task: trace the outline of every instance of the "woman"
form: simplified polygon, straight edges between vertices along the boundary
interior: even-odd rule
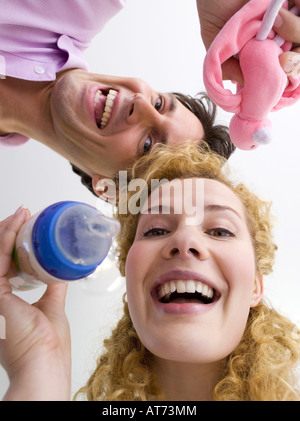
[[[81,391],[91,400],[298,400],[299,396],[292,373],[299,358],[299,330],[289,321],[263,302],[263,276],[271,272],[276,248],[272,239],[269,204],[260,200],[243,185],[235,185],[225,173],[223,159],[207,150],[190,145],[176,150],[159,146],[155,152],[139,161],[133,168],[132,177],[147,180],[147,195],[141,191],[140,210],[139,214],[123,213],[117,215],[122,227],[119,239],[119,261],[121,273],[126,275],[127,298],[124,302],[124,314],[109,339],[105,340],[106,351],[99,357],[97,366],[88,383]],[[0,342],[0,358],[12,382],[6,396],[7,400],[68,399],[70,392],[70,365],[68,325],[64,313],[65,285],[50,285],[38,304],[31,306],[11,294],[7,278],[15,234],[28,215],[23,209],[0,225],[1,274],[0,287],[0,312],[7,320],[7,340]],[[153,190],[150,182],[154,180],[167,179]],[[132,199],[137,192],[128,192],[128,200]]]
[[[298,392],[293,387],[292,370],[299,356],[299,341],[298,330],[291,322],[263,303],[263,276],[271,272],[276,248],[272,241],[269,204],[260,200],[243,185],[234,185],[224,173],[222,160],[215,155],[188,146],[176,152],[162,150],[151,157],[147,157],[134,167],[132,177],[145,179],[150,187],[152,179],[177,179],[175,183],[162,185],[162,193],[151,200],[149,213],[134,215],[118,215],[122,227],[119,239],[120,255],[119,260],[121,273],[126,275],[127,295],[123,317],[109,340],[105,341],[107,352],[99,357],[97,367],[83,391],[89,399],[128,400],[139,399],[198,400],[272,400],[299,399]],[[179,194],[183,181],[194,180],[199,177],[204,183],[204,214],[200,226],[186,223],[191,214],[173,212],[179,202],[187,203],[191,195],[196,194],[195,183],[185,184],[185,194]],[[156,214],[163,197],[171,197],[169,212]]]

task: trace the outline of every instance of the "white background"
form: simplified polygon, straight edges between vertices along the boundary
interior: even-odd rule
[[[204,90],[202,79],[202,65],[205,51],[201,41],[195,0],[128,0],[125,8],[108,23],[103,32],[94,39],[86,54],[92,72],[115,75],[142,77],[159,91],[178,91],[193,95]],[[299,186],[300,170],[299,166],[300,146],[300,103],[272,114],[273,134],[272,144],[250,152],[236,151],[230,160],[231,166],[236,172],[238,178],[245,182],[264,199],[273,201],[273,212],[277,218],[276,241],[279,247],[274,273],[265,279],[265,293],[276,308],[296,322],[300,322],[300,286],[299,277],[300,245]],[[82,186],[77,175],[73,174],[68,162],[36,141],[31,140],[28,144],[13,150],[0,150],[0,180],[1,196],[0,219],[4,219],[22,204],[34,213],[55,202],[62,200],[77,200],[96,205],[96,198]],[[70,321],[72,337],[72,393],[84,384],[94,366],[103,339],[120,313],[122,295],[124,291],[124,280],[120,280],[116,269],[106,270],[102,269],[101,280],[97,283],[93,282],[86,290],[79,283],[69,286],[66,310]],[[4,395],[9,383],[5,371],[0,366],[0,398]],[[32,292],[21,293],[22,298],[32,302],[42,295],[42,288]],[[219,122],[227,124],[231,118],[230,114],[219,112]]]

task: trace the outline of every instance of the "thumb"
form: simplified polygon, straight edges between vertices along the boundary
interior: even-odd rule
[[[274,23],[274,30],[284,39],[291,42],[296,43],[300,43],[300,17],[292,13],[285,9],[281,9]]]
[[[62,325],[66,326],[65,321],[65,305],[67,289],[67,283],[47,284],[47,288],[43,295],[33,306],[37,308],[44,313],[44,314],[48,319],[51,322],[56,326],[61,328]]]
[[[47,288],[42,296],[38,301],[36,304],[40,307],[41,304],[44,305],[47,303],[47,306],[55,304],[64,309],[66,297],[68,284],[65,282],[61,282],[63,283],[56,283],[47,285]]]

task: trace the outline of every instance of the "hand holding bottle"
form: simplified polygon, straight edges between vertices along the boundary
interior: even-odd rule
[[[113,237],[119,232],[120,224],[116,219],[107,217],[94,207],[81,202],[67,201],[62,201],[53,204],[37,213],[24,224],[17,235],[14,253],[14,262],[17,269],[10,279],[11,285],[17,290],[28,290],[47,283],[48,284],[75,281],[79,279],[83,280],[93,273],[107,255],[111,246]]]
[[[6,339],[0,339],[0,362],[8,374],[10,381],[10,386],[5,396],[5,400],[70,400],[71,359],[69,326],[64,309],[67,284],[63,283],[48,285],[47,290],[37,303],[30,305],[12,293],[9,281],[12,260],[11,258],[17,234],[21,227],[30,216],[29,211],[21,208],[17,212],[0,223],[0,315],[5,318],[6,330]]]

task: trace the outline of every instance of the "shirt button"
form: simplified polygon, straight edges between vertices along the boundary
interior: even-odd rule
[[[38,74],[43,74],[45,71],[44,67],[43,67],[39,65],[38,65],[36,66],[35,67],[35,72]]]

